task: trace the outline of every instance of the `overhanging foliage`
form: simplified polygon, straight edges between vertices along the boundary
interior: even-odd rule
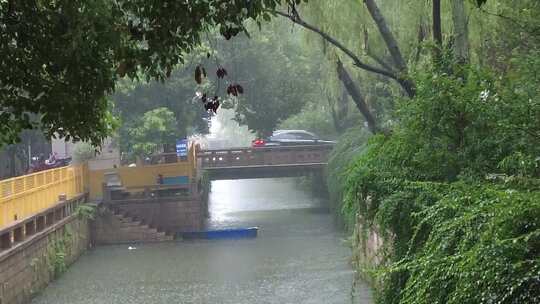
[[[183,62],[184,56],[200,43],[202,31],[217,27],[227,39],[244,30],[243,21],[249,19],[262,20],[266,10],[274,9],[280,4],[279,0],[228,1],[219,0],[197,1],[100,0],[96,1],[74,0],[50,1],[19,1],[9,0],[0,2],[0,144],[16,142],[21,129],[40,128],[49,136],[54,134],[99,143],[111,130],[112,118],[108,113],[107,95],[114,91],[117,79],[123,77],[165,79],[176,65]],[[39,119],[31,119],[31,114],[40,114]]]

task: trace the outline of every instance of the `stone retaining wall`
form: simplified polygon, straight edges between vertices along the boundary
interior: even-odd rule
[[[353,259],[355,266],[360,272],[364,278],[373,283],[377,283],[369,276],[369,270],[375,269],[383,260],[383,239],[378,229],[371,227],[365,227],[365,221],[358,215],[353,234]]]
[[[140,221],[152,227],[156,227],[161,231],[165,231],[171,233],[190,231],[200,231],[203,227],[204,221],[206,214],[206,205],[199,198],[191,200],[165,201],[142,201],[137,203],[115,204],[113,208],[118,210],[123,214]]]
[[[40,291],[69,265],[75,261],[88,247],[90,243],[90,230],[87,220],[79,218],[75,215],[71,215],[36,233],[0,254],[0,304],[18,304],[29,303],[34,294]]]
[[[111,210],[105,209],[96,219],[93,224],[93,240],[96,245],[119,244],[125,243],[156,242],[169,241],[173,240],[173,235],[167,235],[163,232],[159,232],[158,230],[140,222],[127,217],[125,217],[120,214],[114,214]]]

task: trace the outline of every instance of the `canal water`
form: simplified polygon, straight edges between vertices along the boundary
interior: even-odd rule
[[[337,230],[325,206],[325,202],[298,188],[293,179],[262,179],[258,180],[213,181],[209,205],[210,211],[209,227],[213,229],[256,226],[260,228],[257,239],[179,241],[170,243],[135,245],[136,249],[129,250],[127,245],[98,247],[85,254],[60,278],[34,299],[33,304],[110,304],[145,303],[168,304],[175,303],[198,304],[261,304],[269,303],[284,304],[321,304],[372,303],[370,289],[362,282],[357,282],[353,289],[354,273],[349,263],[351,252],[342,239],[346,236]]]

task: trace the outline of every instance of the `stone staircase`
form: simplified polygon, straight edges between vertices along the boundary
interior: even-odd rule
[[[143,221],[124,212],[118,209],[107,209],[106,213],[96,219],[101,222],[97,224],[96,243],[101,244],[137,243],[146,242],[160,242],[173,240],[173,236],[169,235],[162,231],[158,231],[158,229],[147,224]]]

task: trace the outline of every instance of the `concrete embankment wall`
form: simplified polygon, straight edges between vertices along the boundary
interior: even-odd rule
[[[370,227],[366,225],[364,220],[359,216],[357,216],[353,235],[352,251],[353,249],[353,260],[355,267],[359,270],[363,277],[372,283],[376,283],[369,275],[369,270],[375,269],[383,260],[383,239],[379,230],[373,227]]]
[[[169,241],[173,239],[173,235],[168,235],[160,231],[156,228],[143,223],[139,220],[132,219],[121,214],[115,214],[112,210],[106,209],[101,211],[93,224],[93,239],[96,245],[118,244],[127,243],[150,242],[154,242]]]
[[[0,253],[0,304],[16,304],[29,303],[34,294],[46,287],[55,277],[60,274],[86,250],[90,243],[90,231],[88,221],[80,218],[75,215],[71,215],[34,234],[22,242],[15,245],[11,248]]]
[[[160,231],[165,231],[171,233],[182,231],[197,231],[202,229],[206,212],[205,209],[206,206],[198,199],[193,200],[171,201],[162,201],[158,202],[148,201],[142,201],[138,203],[130,203],[113,205],[117,209],[123,214],[126,214],[128,217],[135,218],[153,227],[159,228]]]

